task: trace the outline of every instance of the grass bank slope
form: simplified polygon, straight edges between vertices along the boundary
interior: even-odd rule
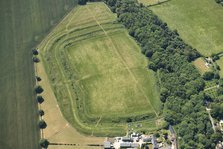
[[[150,129],[147,125],[148,121],[152,120],[154,124],[151,128],[156,130],[155,119],[158,115],[160,108],[160,102],[156,84],[156,79],[152,71],[147,69],[147,60],[140,52],[140,48],[121,25],[115,22],[116,18],[114,14],[108,9],[104,3],[90,3],[85,6],[80,6],[64,19],[48,36],[39,46],[44,64],[62,112],[65,117],[75,128],[84,133],[104,136],[105,134],[110,136],[125,133],[127,119],[136,123],[144,123],[142,130]]]
[[[197,49],[200,53],[206,56],[210,56],[213,53],[218,53],[223,51],[223,41],[222,43],[223,35],[223,30],[222,26],[223,18],[223,11],[222,7],[213,0],[172,0],[168,2],[160,5],[150,7],[163,21],[167,22],[168,26],[172,29],[177,29],[180,35],[185,42],[189,44],[193,47]]]
[[[39,130],[37,127],[37,104],[34,98],[33,88],[34,86],[34,74],[33,65],[31,59],[31,49],[49,30],[53,25],[55,23],[74,5],[74,1],[70,0],[61,1],[59,0],[40,0],[36,1],[30,0],[21,0],[17,1],[13,0],[0,0],[0,34],[1,32],[0,41],[0,57],[1,55],[0,64],[0,105],[0,148],[3,149],[38,149],[39,134]]]
[[[81,134],[68,123],[63,116],[58,105],[56,98],[53,92],[51,87],[47,76],[43,66],[43,63],[39,63],[36,65],[38,76],[41,76],[42,81],[39,82],[42,87],[44,88],[44,92],[41,94],[45,100],[43,104],[41,104],[41,109],[43,109],[45,113],[44,118],[44,119],[47,123],[47,128],[43,130],[44,139],[45,138],[47,139],[52,143],[78,144],[81,146],[61,146],[50,145],[49,144],[48,149],[70,149],[68,148],[77,149],[101,149],[100,145],[96,147],[88,146],[86,145],[89,144],[102,144],[106,138],[102,138],[90,136],[86,136],[82,134]]]

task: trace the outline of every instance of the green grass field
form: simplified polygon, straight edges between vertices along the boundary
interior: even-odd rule
[[[177,29],[180,35],[185,42],[189,44],[193,47],[197,49],[200,53],[206,56],[209,56],[213,53],[218,53],[223,51],[223,41],[222,43],[223,35],[223,30],[222,26],[223,18],[223,11],[222,6],[218,5],[214,0],[173,0],[169,1],[169,2],[149,8],[153,11],[164,21],[167,22],[168,26],[172,29]]]
[[[116,17],[107,7],[104,3],[90,3],[85,6],[80,6],[67,16],[49,35],[39,46],[44,64],[62,112],[65,117],[75,128],[84,133],[105,136],[112,136],[126,133],[126,122],[129,118],[136,122],[145,123],[141,129],[153,130],[157,128],[154,124],[154,119],[158,118],[160,111],[160,103],[158,89],[155,76],[153,72],[147,69],[148,60],[141,54],[139,46],[135,42],[128,34],[122,25],[115,23]],[[153,125],[149,128],[147,123],[152,120]]]
[[[40,148],[38,144],[40,136],[40,133],[37,124],[38,117],[37,112],[37,104],[34,97],[34,72],[31,52],[31,48],[36,45],[39,40],[48,32],[50,27],[60,19],[73,5],[73,1],[69,0],[62,1],[56,0],[41,1],[25,0],[18,1],[8,0],[0,0],[0,30],[1,34],[0,39],[0,57],[1,55],[0,64],[1,62],[0,69],[0,118],[0,149],[36,149]]]

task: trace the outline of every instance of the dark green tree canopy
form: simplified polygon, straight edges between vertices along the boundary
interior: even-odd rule
[[[36,93],[39,94],[43,92],[44,91],[42,87],[39,85],[37,85],[34,90],[35,90]]]
[[[209,71],[207,73],[206,71],[203,75],[203,78],[206,80],[212,80],[213,79],[215,74],[213,72]]]
[[[45,129],[47,126],[46,122],[44,120],[40,120],[38,123],[40,129]]]
[[[41,77],[37,76],[36,75],[36,79],[38,82],[42,80]]]
[[[35,57],[34,56],[32,60],[34,60],[32,61],[36,63],[40,62],[39,58]]]
[[[43,116],[45,113],[41,108],[38,113],[39,113],[40,116]]]
[[[37,96],[36,99],[39,104],[42,104],[44,102],[44,98],[41,96]]]
[[[213,117],[219,120],[223,119],[223,103],[219,104],[221,103],[213,103],[211,106],[211,113],[212,117]]]
[[[222,5],[223,7],[223,0],[215,0],[217,3]]]
[[[33,55],[38,55],[39,53],[37,49],[33,49],[32,51]]]
[[[39,142],[40,146],[44,148],[48,148],[49,142],[47,139],[41,139]]]
[[[88,0],[78,0],[78,4],[81,5],[86,5],[87,1]]]

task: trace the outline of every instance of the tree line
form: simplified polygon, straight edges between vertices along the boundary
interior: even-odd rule
[[[36,100],[38,104],[42,104],[44,102],[44,98],[40,95],[44,92],[44,88],[43,90],[42,86],[38,85],[41,80],[42,80],[41,77],[37,76],[35,78],[37,82],[37,84],[34,89],[34,91],[36,95]],[[41,109],[38,110],[38,116],[39,114],[40,118],[38,122],[38,127],[41,129],[45,129],[47,127],[47,123],[44,121],[42,117],[44,116],[45,112]],[[45,148],[44,149],[48,148],[49,143],[50,144],[48,140],[44,138],[41,138],[39,141],[39,146],[40,144],[41,148]],[[40,61],[41,60],[37,57],[39,53],[37,49],[33,49],[32,51],[33,57],[32,59],[34,63],[39,63]]]
[[[111,11],[116,13],[118,18],[118,22],[122,23],[128,30],[130,35],[135,39],[140,46],[144,55],[149,58],[150,62],[148,66],[151,69],[156,72],[157,76],[161,80],[160,84],[160,94],[163,105],[163,111],[165,119],[168,123],[175,126],[179,138],[180,148],[215,148],[217,142],[223,139],[219,132],[214,134],[205,106],[206,101],[210,100],[210,97],[204,93],[205,81],[191,62],[200,56],[196,49],[185,43],[180,37],[177,30],[170,30],[165,22],[161,21],[152,11],[133,0],[105,0],[105,3],[110,7]]]

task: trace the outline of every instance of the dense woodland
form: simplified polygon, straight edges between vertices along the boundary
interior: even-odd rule
[[[215,148],[216,143],[220,140],[222,140],[222,135],[218,132],[214,134],[205,105],[209,101],[214,101],[210,97],[203,92],[205,85],[205,81],[191,62],[201,55],[198,52],[190,46],[184,43],[184,42],[179,36],[176,30],[172,31],[169,29],[166,23],[161,21],[152,11],[133,0],[105,0],[106,4],[110,7],[113,12],[117,13],[118,21],[124,25],[129,30],[129,34],[137,41],[142,48],[142,53],[146,55],[150,60],[149,68],[156,72],[157,76],[160,80],[161,100],[163,103],[163,115],[168,123],[175,126],[179,138],[178,140],[180,144],[180,148],[206,148],[210,149]],[[215,114],[219,116],[218,110],[215,110]],[[214,105],[219,109],[219,103]]]

